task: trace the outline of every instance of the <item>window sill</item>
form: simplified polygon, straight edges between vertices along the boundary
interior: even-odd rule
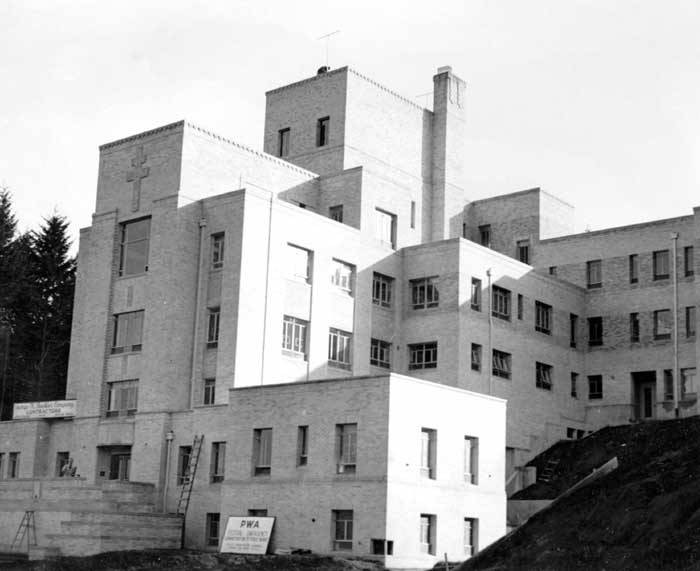
[[[391,310],[393,308],[392,307],[391,303],[382,302],[377,300],[373,300],[373,306],[375,306],[379,308],[387,310]]]
[[[332,361],[328,361],[327,363],[330,368],[333,368],[338,370],[347,371],[351,371],[351,364],[346,364]]]
[[[599,284],[587,284],[587,290],[591,290],[602,289],[602,283],[597,283]]]
[[[436,370],[437,368],[437,364],[426,364],[428,365],[417,366],[413,366],[409,365],[408,369],[409,371],[426,370],[424,369]]]
[[[133,278],[136,278],[146,276],[148,273],[148,268],[146,271],[138,273],[133,274],[119,275],[117,277],[118,280]]]
[[[311,285],[310,281],[308,277],[299,276],[293,275],[295,276],[285,276],[286,279],[291,282],[308,286],[310,287]]]
[[[115,357],[127,355],[134,355],[143,353],[141,348],[138,349],[127,350],[121,351],[114,351],[114,349],[111,350],[109,357]]]
[[[510,315],[507,315],[492,313],[492,317],[494,317],[504,321],[510,322],[512,320],[511,319]]]
[[[206,344],[206,348],[209,349],[213,349],[218,348],[218,341],[208,341]]]
[[[290,350],[282,349],[282,355],[285,357],[295,361],[302,362],[307,362],[307,357],[305,353],[298,353]]]

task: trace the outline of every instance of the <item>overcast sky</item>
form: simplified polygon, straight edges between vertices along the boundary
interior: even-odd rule
[[[700,1],[696,0],[558,0],[364,1],[337,2],[283,1],[58,1],[0,0],[0,182],[11,189],[21,229],[33,228],[54,211],[69,217],[72,236],[92,222],[98,166],[98,145],[184,118],[254,148],[262,149],[265,91],[312,75],[325,61],[325,43],[317,37],[340,29],[330,43],[330,67],[348,65],[400,93],[424,104],[438,66],[448,65],[467,82],[468,138],[465,160],[469,177],[468,195],[473,199],[539,186],[576,206],[578,231],[690,214],[700,201]]]

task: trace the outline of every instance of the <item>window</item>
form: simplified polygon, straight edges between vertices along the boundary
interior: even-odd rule
[[[535,307],[536,311],[535,330],[547,334],[551,334],[552,306],[538,301],[535,301]]]
[[[220,517],[220,513],[206,513],[206,546],[218,547],[219,543]]]
[[[477,540],[478,526],[478,519],[474,518],[464,518],[464,531],[463,535],[464,539],[464,553],[468,558],[476,554],[478,550]]]
[[[307,465],[308,461],[308,428],[307,424],[302,426],[298,426],[297,437],[297,466],[303,466]]]
[[[208,314],[207,347],[218,347],[220,312],[220,308],[216,308],[210,308]]]
[[[656,280],[665,279],[669,278],[670,273],[669,268],[669,250],[661,250],[653,252],[653,279]]]
[[[371,339],[370,358],[370,364],[376,366],[386,368],[390,368],[391,362],[391,343],[373,338]]]
[[[578,316],[574,314],[570,314],[570,347],[576,348],[577,344],[578,330]]]
[[[215,398],[216,382],[214,378],[209,378],[204,380],[203,391],[203,405],[213,405],[215,402]]]
[[[663,371],[664,381],[664,400],[670,401],[674,399],[674,394],[675,392],[674,387],[673,372],[670,368]]]
[[[430,342],[426,343],[411,344],[408,346],[409,350],[409,370],[433,368],[437,368],[438,352],[438,346],[437,342]]]
[[[507,379],[511,379],[511,354],[494,349],[493,348],[492,363],[492,371],[493,375]]]
[[[518,294],[517,297],[517,316],[519,320],[523,320],[523,313],[524,307],[523,298],[522,294]]]
[[[346,473],[354,474],[356,470],[357,434],[357,423],[350,423],[348,424],[336,424],[336,431],[337,471],[339,474]]]
[[[544,363],[536,362],[536,387],[542,389],[552,391],[552,366]]]
[[[552,276],[557,276],[557,266],[549,266],[548,271],[549,275]]]
[[[225,234],[222,232],[211,235],[212,268],[215,269],[223,268],[224,260]]]
[[[64,476],[64,469],[69,465],[70,459],[70,452],[57,452],[56,464],[55,469],[55,477],[60,477]]]
[[[225,452],[226,446],[226,442],[213,442],[212,444],[210,466],[210,483],[218,483],[224,481]]]
[[[347,332],[331,328],[329,332],[328,363],[332,366],[345,369],[351,369],[351,356],[352,334]]]
[[[437,276],[415,279],[410,281],[412,296],[412,305],[413,309],[424,309],[437,307],[439,303],[439,294],[437,284]]]
[[[108,383],[108,394],[107,417],[126,416],[134,415],[137,409],[138,393],[138,380],[121,381]]]
[[[324,146],[328,144],[329,136],[329,124],[330,120],[329,117],[326,117],[318,119],[317,124],[317,130],[316,143],[317,147]]]
[[[416,203],[415,201],[411,201],[410,212],[410,225],[411,229],[415,229],[416,221]]]
[[[289,155],[290,132],[290,128],[286,128],[278,131],[278,157],[285,157]]]
[[[509,290],[496,286],[492,286],[492,299],[493,303],[492,312],[493,316],[506,320],[510,320],[511,302],[511,293]]]
[[[333,542],[332,549],[338,551],[351,551],[353,539],[353,510],[332,510],[332,519],[333,530],[332,532]]]
[[[635,312],[636,313],[630,313],[629,321],[630,337],[630,342],[640,342],[640,325],[639,314]]]
[[[599,346],[603,344],[603,317],[592,317],[588,319],[589,338],[588,342],[589,346]]]
[[[696,333],[696,306],[686,306],[685,311],[686,337],[689,338],[694,337]]]
[[[639,265],[639,258],[637,254],[630,254],[629,257],[629,282],[632,284],[638,283]]]
[[[5,478],[4,469],[5,468],[4,461],[4,453],[0,452],[0,480],[2,480]]]
[[[20,456],[20,452],[10,452],[8,456],[8,479],[15,479],[19,478],[19,471],[20,467],[19,462]]]
[[[571,376],[570,378],[571,382],[570,387],[570,393],[571,397],[576,398],[578,398],[577,388],[578,374],[579,373],[571,372]]]
[[[694,246],[685,246],[684,249],[684,275],[687,277],[694,275]]]
[[[134,352],[141,351],[142,347],[142,335],[144,315],[144,310],[124,313],[114,315],[113,322],[113,339],[111,353],[115,354],[127,352]]]
[[[388,245],[395,249],[396,247],[396,217],[395,215],[380,209],[376,207],[375,212],[375,237],[383,243]]]
[[[421,514],[420,519],[420,548],[421,552],[433,555],[435,554],[435,522],[436,516],[431,514]]]
[[[529,264],[529,260],[530,258],[529,254],[530,248],[530,240],[521,240],[517,242],[517,258],[521,263]]]
[[[254,460],[253,467],[253,473],[255,476],[264,475],[270,475],[271,471],[272,436],[272,428],[264,428],[262,429],[254,429],[254,441],[253,456]]]
[[[478,484],[478,438],[471,436],[464,436],[464,482],[476,485]]]
[[[248,509],[248,514],[247,512],[248,517],[267,517],[268,515],[268,510],[265,508],[260,509],[262,508],[254,509],[256,508],[252,509]]]
[[[294,279],[298,279],[309,282],[311,278],[311,252],[305,249],[289,244],[287,246],[286,258],[287,264],[287,276]]]
[[[420,470],[421,476],[436,480],[436,458],[437,436],[437,430],[426,428],[421,428],[421,457]]]
[[[475,371],[481,371],[482,351],[482,347],[480,344],[476,344],[472,343],[471,346],[471,369]]]
[[[149,218],[121,224],[119,276],[124,276],[140,274],[148,271],[148,261],[150,230],[151,219]]]
[[[375,555],[393,555],[393,540],[377,539],[371,539],[371,553]]]
[[[480,279],[476,278],[472,278],[471,283],[471,308],[477,311],[481,311],[481,285],[482,283]]]
[[[602,287],[602,261],[600,260],[587,261],[587,287],[590,289],[598,288]]]
[[[593,375],[588,377],[589,392],[588,396],[589,400],[595,400],[603,398],[603,386],[602,375]]]
[[[308,322],[297,318],[285,315],[283,321],[282,352],[288,355],[301,358],[305,360],[307,357],[306,349],[307,343],[307,338]]]
[[[490,248],[491,246],[491,225],[479,225],[480,245]]]
[[[192,445],[187,446],[179,446],[178,457],[177,480],[177,485],[183,485],[188,483],[190,458],[192,453]]]
[[[695,367],[691,368],[685,368],[680,370],[681,378],[681,398],[683,399],[695,394],[696,393],[695,384],[696,368]]]
[[[663,339],[667,339],[671,338],[672,322],[671,310],[665,309],[663,310],[657,310],[653,312],[654,328],[654,339],[660,340]]]
[[[336,205],[329,208],[329,218],[338,222],[343,223],[343,205]]]
[[[391,307],[392,303],[392,294],[394,278],[375,272],[373,275],[373,303],[385,307]]]
[[[353,266],[339,260],[333,259],[331,265],[331,283],[338,288],[350,294],[352,293],[352,287],[354,270]]]

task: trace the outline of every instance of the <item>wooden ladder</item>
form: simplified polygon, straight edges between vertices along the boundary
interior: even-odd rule
[[[204,437],[204,435],[199,436],[195,435],[189,461],[183,479],[183,484],[180,492],[180,496],[178,501],[176,513],[185,517],[188,509],[193,486]]]
[[[20,548],[25,536],[27,537],[27,553],[29,554],[31,545],[37,546],[34,510],[27,510],[24,514],[10,548],[13,551]]]

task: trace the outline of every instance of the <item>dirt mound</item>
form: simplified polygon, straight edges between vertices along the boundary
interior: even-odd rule
[[[611,570],[632,569],[677,570],[700,569],[700,417],[686,419],[606,428],[580,441],[563,443],[554,446],[533,461],[538,467],[546,465],[549,459],[560,459],[553,479],[547,483],[538,483],[517,494],[520,499],[554,498],[613,456],[618,456],[619,468],[608,475],[560,500],[549,509],[535,515],[523,526],[460,567],[460,571],[483,569],[530,569],[545,570],[582,569]]]

